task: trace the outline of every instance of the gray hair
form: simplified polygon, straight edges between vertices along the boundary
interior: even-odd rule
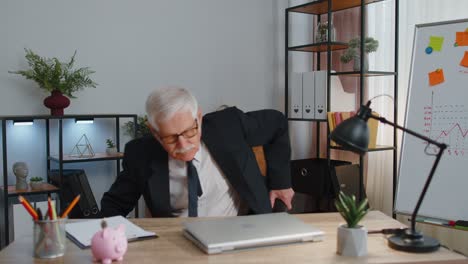
[[[146,112],[148,117],[148,121],[154,129],[158,130],[156,120],[161,121],[165,121],[173,117],[176,113],[181,112],[190,112],[195,119],[198,111],[198,105],[197,101],[193,95],[187,90],[183,88],[179,87],[171,87],[165,87],[155,90],[151,92],[146,101]]]

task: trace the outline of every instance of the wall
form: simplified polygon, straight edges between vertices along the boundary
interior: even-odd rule
[[[205,111],[211,111],[221,104],[237,105],[245,109],[255,109],[265,107],[277,107],[277,94],[272,92],[277,85],[274,72],[275,44],[275,12],[273,8],[275,1],[221,1],[213,0],[191,1],[144,1],[109,1],[60,1],[56,0],[36,1],[20,0],[3,2],[0,13],[0,33],[2,37],[0,68],[0,114],[44,114],[48,111],[42,106],[42,99],[47,95],[41,90],[37,89],[35,84],[18,76],[7,74],[8,70],[24,69],[26,65],[23,48],[31,48],[42,56],[55,57],[66,60],[77,50],[77,66],[88,66],[97,72],[92,78],[99,84],[98,89],[88,89],[76,94],[78,99],[73,100],[66,113],[142,113],[144,100],[149,91],[156,87],[167,84],[178,84],[194,91]]]
[[[143,114],[145,97],[154,88],[169,84],[190,88],[197,97],[204,112],[212,111],[222,104],[236,105],[245,111],[266,108],[283,109],[284,85],[279,77],[285,74],[281,71],[282,63],[278,51],[285,32],[277,27],[284,27],[278,19],[279,10],[285,10],[281,1],[217,0],[186,1],[182,0],[138,0],[134,1],[114,0],[90,0],[74,1],[46,0],[42,1],[16,0],[0,3],[0,94],[0,115],[33,115],[49,113],[42,103],[47,94],[33,82],[7,72],[27,68],[24,48],[30,48],[42,56],[55,57],[66,62],[76,49],[76,67],[88,66],[96,72],[91,78],[99,84],[96,89],[89,88],[76,93],[77,99],[73,99],[70,107],[65,110],[66,114],[130,113]],[[9,157],[9,185],[16,182],[10,168],[14,161],[23,160],[29,163],[31,177],[45,172],[43,123],[36,122],[34,126],[17,130],[10,125],[6,127],[11,135],[8,141]],[[66,123],[65,131],[71,131],[65,138],[65,153],[69,153],[82,134],[86,133],[96,151],[104,151],[104,139],[112,136],[112,132],[103,131],[107,128],[113,131],[114,122],[103,120],[88,128]],[[98,203],[104,191],[108,189],[116,174],[112,162],[91,162],[77,164],[66,168],[80,167],[85,169]]]

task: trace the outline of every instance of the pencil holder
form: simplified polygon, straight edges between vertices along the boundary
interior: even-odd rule
[[[33,248],[34,252],[33,253],[34,257],[39,258],[54,258],[62,256],[65,254],[66,246],[66,232],[65,228],[66,220],[65,218],[61,218],[56,220],[42,220],[34,221],[33,230]]]

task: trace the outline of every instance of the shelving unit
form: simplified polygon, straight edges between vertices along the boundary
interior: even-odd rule
[[[359,78],[359,84],[357,88],[359,92],[359,106],[364,103],[364,84],[365,78],[378,78],[384,76],[393,76],[394,84],[393,90],[394,94],[394,103],[393,108],[394,120],[397,120],[398,114],[397,110],[398,94],[397,80],[398,66],[398,0],[393,0],[395,4],[394,16],[395,18],[394,71],[382,71],[362,70],[364,65],[364,56],[360,56],[360,71],[344,71],[332,72],[332,55],[337,51],[348,48],[348,44],[342,40],[334,41],[330,41],[332,38],[332,16],[335,12],[352,8],[360,8],[360,21],[361,43],[363,43],[366,33],[365,26],[366,6],[371,4],[392,0],[351,0],[347,1],[337,0],[318,0],[296,6],[290,7],[285,10],[285,114],[290,121],[298,121],[317,122],[317,156],[320,152],[320,139],[327,134],[327,158],[330,170],[330,155],[331,149],[344,150],[338,146],[330,146],[330,140],[328,136],[330,132],[328,125],[326,133],[320,131],[320,123],[324,123],[328,120],[305,119],[297,118],[290,118],[289,111],[289,73],[290,75],[289,61],[291,52],[307,52],[317,54],[315,61],[316,70],[320,70],[320,53],[325,52],[327,56],[327,112],[330,112],[332,99],[330,90],[331,80],[331,76],[342,76]],[[316,16],[316,21],[321,21],[321,15],[327,15],[328,25],[328,42],[312,43],[296,46],[289,46],[289,17],[291,13],[301,13]],[[369,152],[386,151],[393,151],[393,197],[395,192],[397,157],[397,132],[395,128],[393,130],[393,144],[389,146],[378,146],[369,150]],[[363,186],[364,164],[363,156],[359,157],[359,186]],[[360,46],[360,54],[364,54],[364,45]],[[359,200],[363,197],[363,191],[360,187]]]
[[[62,176],[57,187],[50,183],[49,172],[51,169],[51,162],[55,163],[58,167],[59,175],[63,175],[64,164],[86,162],[109,161],[116,161],[116,172],[120,173],[120,161],[123,157],[123,153],[119,152],[120,148],[120,118],[132,119],[134,126],[134,131],[136,131],[137,119],[137,115],[131,114],[105,114],[103,115],[65,115],[60,117],[43,115],[31,116],[0,116],[2,134],[3,180],[3,184],[0,188],[1,194],[1,207],[3,216],[0,220],[0,231],[1,239],[0,248],[9,244],[12,239],[10,235],[12,226],[9,224],[12,218],[11,205],[17,202],[17,196],[22,195],[28,197],[36,197],[39,195],[55,195],[60,198],[60,187],[62,183]],[[33,120],[45,122],[45,133],[46,153],[47,171],[46,176],[42,176],[48,180],[40,190],[16,190],[15,185],[9,185],[8,178],[8,165],[7,126],[8,122],[27,121]],[[70,119],[100,119],[98,118],[115,119],[115,141],[118,153],[114,154],[101,153],[97,153],[92,157],[85,157],[81,158],[63,154],[63,120]],[[51,120],[58,121],[57,131],[58,139],[58,155],[51,155]],[[136,206],[135,212],[138,216],[138,210]]]

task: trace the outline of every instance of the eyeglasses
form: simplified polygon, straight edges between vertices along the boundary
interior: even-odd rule
[[[193,127],[186,130],[178,134],[171,135],[162,137],[159,136],[160,140],[165,144],[173,144],[177,142],[180,136],[182,136],[187,139],[192,138],[198,134],[198,122],[196,118],[195,120],[195,124]]]

